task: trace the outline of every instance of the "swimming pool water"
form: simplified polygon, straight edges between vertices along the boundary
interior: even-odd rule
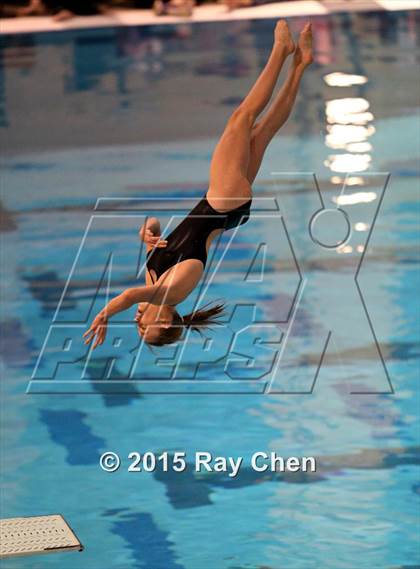
[[[219,569],[271,568],[391,569],[418,566],[419,495],[418,416],[419,343],[418,140],[418,16],[417,12],[371,13],[314,17],[316,61],[305,77],[293,116],[269,148],[254,190],[258,199],[276,195],[306,286],[280,376],[281,393],[157,395],[132,382],[119,394],[99,383],[111,346],[96,351],[85,380],[91,393],[25,394],[97,198],[130,198],[130,208],[139,197],[174,205],[178,197],[198,198],[206,189],[209,159],[227,118],[249,88],[269,53],[273,20],[79,31],[4,37],[1,45],[2,211],[2,309],[2,517],[63,513],[85,545],[84,553],[6,560],[5,568],[76,568]],[[209,299],[226,298],[229,318],[239,303],[238,327],[256,320],[287,322],[299,280],[296,265],[278,215],[267,220],[256,215],[239,233],[208,293]],[[107,449],[125,456],[132,450],[163,452],[208,450],[216,455],[249,457],[257,450],[273,450],[284,456],[317,456],[319,468],[315,476],[262,475],[244,467],[235,480],[221,474],[128,473],[125,468],[111,475],[100,470],[97,459]],[[131,212],[94,225],[57,316],[66,322],[82,322],[111,249],[115,255],[113,294],[133,282],[138,265],[137,216]],[[318,199],[310,172],[315,172],[327,204],[341,203],[352,221],[352,241],[340,250],[315,248],[308,238],[307,225]],[[360,270],[359,283],[386,367],[385,373],[355,287],[354,276],[389,172],[391,175]],[[226,355],[194,372],[195,346],[183,359],[182,373],[196,382],[223,377]],[[264,278],[259,278],[259,259],[248,282],[242,277],[259,244],[268,244]],[[333,325],[335,336],[311,393],[309,389],[318,365],[320,340]],[[159,354],[145,353],[136,379],[153,379],[157,357],[168,357],[167,349]],[[254,380],[260,372],[241,357],[232,363],[233,376]],[[127,363],[116,360],[112,379],[124,378]],[[211,336],[227,343],[230,334],[228,326]],[[61,370],[60,379],[74,379],[74,368]],[[339,195],[346,175],[347,179],[346,202]],[[295,17],[290,24],[296,32],[304,21]],[[48,351],[42,373],[54,355]],[[246,310],[255,304],[256,315]]]

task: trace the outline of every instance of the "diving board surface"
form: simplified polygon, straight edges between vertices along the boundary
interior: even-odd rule
[[[83,551],[83,546],[75,534],[63,517],[58,514],[44,516],[9,518],[0,520],[0,558],[68,551]]]

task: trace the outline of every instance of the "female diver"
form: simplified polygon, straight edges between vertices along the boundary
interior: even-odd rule
[[[139,333],[148,344],[159,346],[177,341],[187,326],[199,331],[201,327],[215,323],[223,310],[223,304],[218,304],[183,317],[176,310],[177,305],[186,299],[198,284],[203,274],[209,248],[214,238],[224,231],[246,222],[249,217],[252,198],[252,184],[257,174],[268,144],[290,115],[304,70],[312,63],[312,33],[311,24],[307,23],[301,33],[296,47],[286,21],[282,20],[276,24],[273,47],[268,62],[249,93],[229,119],[223,134],[216,147],[211,161],[209,188],[206,195],[165,240],[161,238],[160,224],[157,218],[149,218],[139,233],[147,248],[146,285],[128,289],[112,300],[95,318],[90,328],[84,335],[86,345],[94,340],[93,349],[104,342],[108,319],[138,303],[136,321]],[[293,53],[293,59],[285,82],[266,114],[256,123],[257,118],[269,102],[282,67],[287,57]]]

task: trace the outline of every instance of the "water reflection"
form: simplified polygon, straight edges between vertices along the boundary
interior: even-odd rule
[[[365,223],[361,222],[359,222],[354,225],[354,229],[357,231],[366,231],[369,229],[369,225]]]
[[[377,196],[377,192],[355,192],[355,193],[337,196],[338,197],[333,197],[333,201],[338,205],[352,205],[360,203],[368,203],[376,200]]]
[[[332,87],[348,87],[354,85],[362,85],[368,82],[366,77],[362,75],[358,75],[350,74],[342,72],[335,72],[329,74],[324,77],[326,84]]]
[[[372,145],[365,141],[375,133],[374,125],[369,124],[374,118],[373,114],[368,111],[370,105],[366,98],[358,98],[346,98],[329,100],[326,104],[327,132],[325,139],[326,146],[335,150],[347,150],[345,154],[330,155],[324,164],[333,172],[342,173],[361,172],[368,169],[372,160],[371,155],[365,152],[372,150]]]
[[[373,149],[372,145],[368,142],[353,142],[348,144],[347,145],[347,149],[353,152],[361,152],[359,153],[367,152],[371,151]]]
[[[332,172],[335,172],[347,174],[349,172],[360,172],[368,169],[371,161],[371,155],[365,155],[342,154],[340,155],[330,155],[328,159],[324,162],[325,166],[329,167]]]
[[[346,186],[359,186],[364,185],[364,178],[363,178],[359,176],[351,176],[349,175],[345,178]],[[331,183],[336,185],[338,184],[342,184],[343,182],[343,178],[335,175],[330,178]]]
[[[326,145],[334,149],[344,149],[351,150],[354,152],[358,152],[358,147],[351,146],[349,144],[363,141],[374,132],[374,129],[361,126],[349,125],[345,126],[338,124],[326,127],[329,134],[326,137]]]

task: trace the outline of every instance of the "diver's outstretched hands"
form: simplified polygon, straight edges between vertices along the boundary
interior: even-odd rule
[[[95,318],[92,324],[89,329],[85,332],[83,336],[85,338],[85,345],[88,345],[95,339],[92,349],[95,349],[98,345],[102,345],[104,341],[106,336],[108,320],[104,313],[100,312]]]
[[[152,249],[156,247],[161,248],[165,248],[167,245],[167,240],[161,239],[161,235],[155,235],[150,229],[143,225],[139,232],[140,239],[147,245],[148,249]]]

